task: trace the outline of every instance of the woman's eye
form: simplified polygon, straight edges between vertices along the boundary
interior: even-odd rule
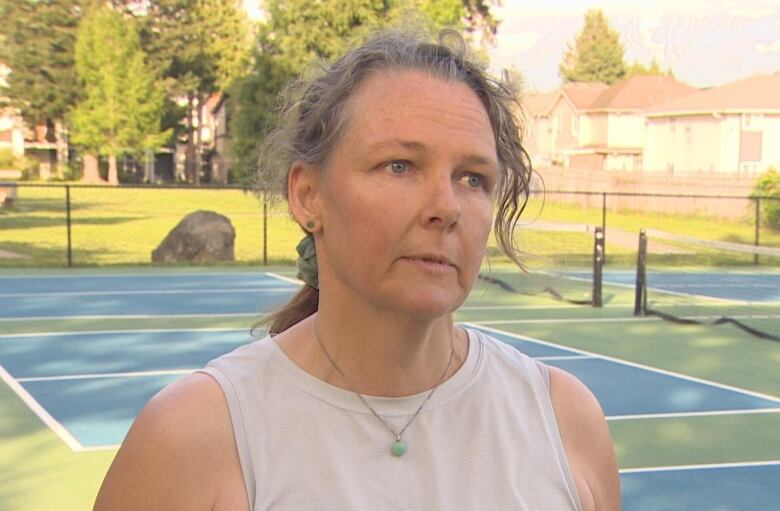
[[[484,180],[483,176],[476,174],[466,174],[466,179],[469,186],[473,188],[479,188],[483,186]]]
[[[397,161],[393,161],[389,164],[391,172],[395,174],[401,174],[407,171],[407,163],[404,161],[395,160]]]

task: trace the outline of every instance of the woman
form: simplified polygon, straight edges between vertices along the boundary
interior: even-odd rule
[[[292,215],[307,234],[299,246],[301,275],[307,286],[271,320],[271,335],[211,362],[205,370],[188,376],[159,393],[140,414],[112,465],[97,499],[96,509],[237,510],[371,509],[468,510],[618,510],[619,488],[615,458],[601,409],[589,391],[568,373],[538,364],[495,339],[454,325],[453,312],[463,303],[475,282],[493,223],[499,244],[512,259],[518,259],[511,243],[514,226],[526,199],[529,168],[512,114],[514,95],[509,87],[491,80],[466,58],[459,35],[454,49],[406,35],[382,34],[349,53],[316,78],[292,88],[278,130],[267,138],[261,165],[266,183],[270,174],[280,175]]]

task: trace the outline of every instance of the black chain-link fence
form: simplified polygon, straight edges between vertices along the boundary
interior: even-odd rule
[[[151,253],[186,215],[199,210],[212,211],[228,217],[235,230],[235,264],[269,264],[294,262],[295,246],[303,233],[290,217],[285,204],[242,187],[134,186],[98,186],[50,184],[0,183],[0,267],[53,267],[151,264]],[[779,203],[777,198],[558,191],[533,192],[521,219],[516,241],[531,268],[553,265],[588,265],[592,259],[593,229],[597,226],[605,227],[606,263],[635,265],[639,229],[648,228],[705,239],[774,247],[780,247],[780,230],[770,227],[764,219],[767,205]],[[492,263],[505,262],[492,240],[488,252]]]

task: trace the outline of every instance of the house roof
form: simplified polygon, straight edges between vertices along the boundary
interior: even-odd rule
[[[556,96],[558,91],[542,92],[529,92],[524,94],[521,100],[524,112],[530,117],[535,117],[544,115],[546,111],[553,101]]]
[[[672,77],[666,76],[636,75],[617,83],[602,92],[587,109],[592,110],[643,110],[664,103],[691,95],[701,91],[679,81]]]
[[[222,95],[218,93],[213,93],[206,101],[204,106],[210,111],[214,111],[216,107],[221,101]]]
[[[750,77],[670,101],[644,111],[646,116],[661,116],[719,112],[772,111],[780,111],[780,70],[773,73],[754,75]]]
[[[589,109],[598,96],[608,89],[608,85],[601,83],[566,83],[560,89],[563,95],[565,95],[577,110]]]

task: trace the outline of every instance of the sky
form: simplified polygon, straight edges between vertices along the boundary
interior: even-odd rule
[[[492,7],[500,21],[496,47],[491,50],[491,66],[496,72],[505,67],[515,67],[523,73],[529,89],[550,90],[560,85],[558,66],[567,44],[572,42],[582,27],[585,12],[593,7],[604,10],[612,28],[620,32],[627,62],[639,61],[648,66],[654,57],[664,68],[671,68],[677,78],[697,87],[711,87],[737,80],[754,74],[780,71],[780,0],[503,0],[501,7]],[[260,0],[243,0],[252,18],[260,15]]]
[[[627,62],[638,60],[647,65],[654,58],[665,67],[671,67],[678,78],[698,87],[715,86],[758,73],[780,71],[780,0],[543,0],[504,0],[502,6],[493,9],[501,21],[496,46],[491,52],[492,68],[497,69],[511,65],[521,70],[531,88],[544,90],[556,87],[560,82],[557,69],[567,43],[571,42],[582,27],[585,11],[592,8],[602,9],[613,28],[620,32]]]

